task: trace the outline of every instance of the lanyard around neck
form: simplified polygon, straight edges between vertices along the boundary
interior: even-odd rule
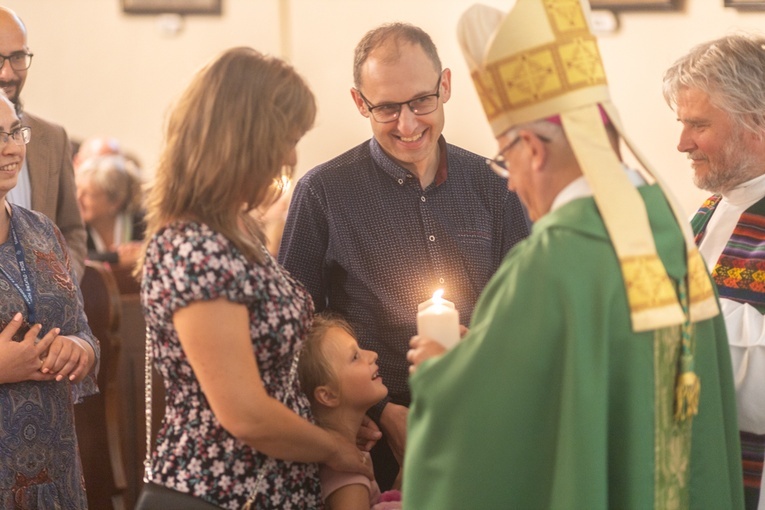
[[[25,302],[28,308],[28,323],[32,325],[37,323],[36,315],[34,285],[30,271],[28,269],[25,258],[24,250],[21,244],[14,226],[13,216],[11,214],[10,221],[10,232],[14,245],[14,250],[21,277],[21,282],[18,282],[5,267],[0,266],[0,270],[17,290]]]

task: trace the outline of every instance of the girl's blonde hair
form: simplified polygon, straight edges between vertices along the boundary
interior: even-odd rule
[[[300,355],[298,367],[299,380],[302,390],[308,398],[311,404],[315,404],[314,390],[320,386],[333,383],[336,379],[336,375],[330,363],[325,354],[323,347],[324,342],[330,329],[335,328],[340,328],[355,338],[355,334],[350,324],[339,316],[327,312],[314,316],[312,327],[306,337]]]
[[[227,50],[198,71],[171,111],[166,125],[164,146],[146,204],[147,242],[160,229],[172,221],[185,219],[203,222],[226,237],[251,260],[262,261],[265,255],[262,251],[263,234],[253,219],[246,213],[278,197],[281,176],[291,177],[293,169],[284,164],[299,138],[313,126],[316,113],[315,99],[306,82],[293,68],[279,58],[268,56],[248,47],[238,47]],[[237,223],[243,221],[252,235],[242,232]]]

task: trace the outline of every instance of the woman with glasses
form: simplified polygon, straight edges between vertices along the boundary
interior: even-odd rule
[[[317,463],[324,463],[339,471],[359,472],[371,478],[371,471],[354,443],[312,424],[309,402],[298,386],[296,358],[312,320],[313,304],[306,290],[271,258],[264,245],[264,235],[249,213],[275,200],[277,185],[296,163],[295,144],[313,124],[316,110],[314,97],[304,80],[287,63],[249,48],[234,48],[225,52],[197,73],[169,116],[164,147],[147,204],[147,249],[145,254],[141,294],[147,323],[147,340],[165,387],[165,416],[145,475],[151,483],[138,508],[149,508],[149,497],[179,499],[187,495],[224,508],[273,508],[312,509],[321,507]]]
[[[82,298],[61,233],[46,216],[9,203],[5,197],[16,184],[31,136],[31,128],[21,126],[12,103],[0,92],[0,202],[3,206],[0,216],[0,323],[0,508],[20,510],[50,508],[73,510],[88,508],[75,431],[73,403],[97,392],[95,376],[100,348],[89,327],[83,308]]]

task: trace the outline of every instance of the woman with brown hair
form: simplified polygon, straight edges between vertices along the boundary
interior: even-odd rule
[[[313,424],[308,401],[300,391],[296,373],[296,357],[312,319],[313,307],[309,294],[268,255],[260,228],[248,212],[277,198],[276,182],[296,164],[295,144],[315,121],[315,100],[305,81],[287,63],[249,48],[236,48],[226,51],[196,75],[172,111],[167,125],[165,146],[147,204],[147,248],[143,262],[142,299],[155,367],[163,377],[166,396],[165,415],[146,475],[153,484],[180,491],[225,508],[239,508],[249,503],[252,508],[321,508],[317,463],[324,463],[338,470],[372,475],[363,455],[352,442]]]

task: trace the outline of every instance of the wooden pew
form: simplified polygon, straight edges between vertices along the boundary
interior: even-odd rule
[[[89,509],[126,510],[123,493],[127,486],[124,457],[122,451],[122,445],[121,394],[118,375],[118,369],[121,345],[117,334],[121,313],[120,300],[115,280],[109,270],[100,263],[87,261],[81,285],[85,310],[92,332],[100,342],[101,354],[98,382],[100,394],[86,398],[84,402],[75,406],[75,421],[87,492]]]
[[[132,268],[127,268],[115,265],[110,267],[111,271],[114,276],[120,295],[138,295],[140,292],[140,283],[132,273]]]
[[[140,301],[140,286],[127,268],[111,266],[119,289],[122,308],[122,318],[119,328],[119,336],[123,342],[118,372],[122,393],[121,403],[125,424],[122,440],[123,451],[127,452],[125,463],[127,478],[127,489],[124,496],[129,509],[133,507],[143,484],[145,449],[145,398],[144,394],[145,334],[146,326]],[[153,376],[152,409],[152,436],[155,437],[164,413],[164,392],[162,378],[155,370]]]

